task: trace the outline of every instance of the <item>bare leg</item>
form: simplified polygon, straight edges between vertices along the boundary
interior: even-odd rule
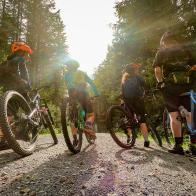
[[[176,138],[182,137],[181,124],[181,122],[177,119],[180,115],[179,112],[171,112],[170,114],[169,112],[170,120],[170,126],[173,134],[175,138],[178,137]]]
[[[73,122],[71,125],[72,136],[73,134],[73,136],[77,135],[77,130],[78,130],[75,126]]]
[[[184,151],[182,147],[183,141],[183,139],[181,127],[181,122],[177,119],[179,116],[179,112],[171,112],[169,113],[170,119],[170,123],[171,129],[173,133],[175,140],[175,144],[173,148],[174,149],[169,150],[167,150],[171,153],[183,155],[184,153]]]
[[[132,133],[132,131],[129,127],[127,130],[127,135],[130,137]]]
[[[148,141],[148,129],[146,123],[141,123],[140,126],[140,130],[143,136],[145,141]]]
[[[90,113],[87,113],[86,116],[86,123],[92,124],[90,125],[92,126],[93,125],[95,117],[94,112]],[[92,136],[95,136],[95,133],[93,129],[91,128],[85,128],[85,130],[84,131]]]
[[[0,126],[0,138],[4,138],[2,137],[4,136],[2,131]]]
[[[187,125],[191,127],[192,123],[192,116],[190,111],[188,114],[188,116],[186,116]]]

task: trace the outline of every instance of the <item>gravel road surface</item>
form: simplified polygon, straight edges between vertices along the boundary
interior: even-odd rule
[[[5,196],[7,195],[12,196],[18,195],[39,196],[45,195],[50,196],[58,196],[62,195],[69,196],[116,196],[120,195],[124,196],[139,195],[173,195],[196,196],[196,160],[189,157],[168,154],[166,148],[161,148],[152,143],[151,148],[144,148],[142,141],[136,141],[136,147],[130,150],[123,150],[114,143],[109,134],[98,134],[98,138],[95,145],[88,146],[86,142],[83,145],[82,152],[76,155],[72,155],[68,150],[64,142],[62,135],[58,135],[59,140],[59,144],[55,146],[52,145],[52,141],[50,135],[41,136],[35,153],[30,156],[22,158],[11,150],[1,151],[0,154],[0,195]]]

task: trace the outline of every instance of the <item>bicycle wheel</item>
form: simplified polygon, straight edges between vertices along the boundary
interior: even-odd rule
[[[15,91],[7,91],[0,99],[0,122],[2,129],[4,135],[9,144],[10,147],[17,153],[23,156],[26,156],[32,154],[36,146],[37,135],[38,133],[37,129],[30,124],[28,118],[27,118],[30,113],[31,113],[31,109],[29,105],[23,96]]]
[[[174,139],[172,131],[170,127],[170,121],[169,114],[167,109],[164,109],[163,116],[163,125],[164,133],[166,141],[169,146],[170,148],[174,142]]]
[[[80,130],[78,124],[77,125],[78,113],[77,108],[72,104],[70,103],[68,99],[65,101],[63,101],[61,108],[61,118],[62,130],[64,137],[66,143],[68,148],[71,152],[75,154],[79,152],[80,152],[82,144],[82,130]],[[76,138],[73,137],[72,130],[73,127],[78,129],[77,132]]]
[[[44,114],[44,118],[46,122],[46,125],[49,130],[54,142],[54,144],[58,144],[58,140],[56,135],[55,130],[52,123],[50,119],[50,116],[48,114]]]
[[[148,118],[147,121],[148,131],[151,136],[157,145],[161,146],[162,148],[162,140],[159,134],[156,129],[152,124]]]
[[[130,129],[131,120],[129,116],[125,110],[120,106],[116,105],[109,107],[109,109],[107,115],[107,126],[112,137],[115,142],[121,147],[127,149],[129,149],[133,147],[135,143],[136,137],[134,128]]]

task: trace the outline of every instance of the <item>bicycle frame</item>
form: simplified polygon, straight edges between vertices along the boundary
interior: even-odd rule
[[[190,134],[194,134],[192,135],[196,134],[196,108],[195,110],[196,102],[196,93],[192,90],[189,92],[183,93],[182,97],[183,96],[188,96],[190,97],[191,111],[191,124],[190,128],[189,126],[187,126],[190,132]]]
[[[134,111],[134,108],[129,108],[124,100],[122,98],[123,102],[123,103],[120,104],[121,108],[122,106],[128,114],[129,118],[129,120],[132,119],[131,124],[133,126],[140,126],[138,124],[139,122],[138,117]]]
[[[39,113],[44,113],[42,114],[48,113],[52,123],[54,126],[54,122],[52,117],[48,109],[48,107],[45,100],[41,99],[40,94],[39,95],[38,90],[36,90],[36,94],[35,95],[32,99],[29,97],[30,103],[32,103],[33,104],[32,111],[28,116],[27,119],[34,125],[38,127],[39,125],[40,127],[40,122],[38,123],[33,120],[32,119],[33,115],[34,116],[37,112],[41,120],[41,114]],[[40,106],[40,102],[43,101],[44,105],[45,106]]]
[[[195,108],[196,102],[196,94],[193,90],[190,92],[191,106],[192,120],[192,125],[191,129],[192,127],[192,131],[195,135],[196,133],[196,112]]]

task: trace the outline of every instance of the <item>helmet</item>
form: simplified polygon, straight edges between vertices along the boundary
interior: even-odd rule
[[[68,58],[64,61],[64,65],[66,65],[69,70],[77,70],[78,69],[80,65],[79,62],[73,59],[69,58]]]
[[[174,42],[172,41],[177,41],[178,43],[178,39],[177,36],[174,32],[170,31],[166,31],[162,36],[160,42],[160,46],[163,46],[167,43]]]
[[[26,44],[23,42],[15,42],[11,45],[11,49],[12,53],[19,51],[23,51],[26,52],[31,55],[33,52],[31,48]]]
[[[128,64],[124,66],[124,70],[122,71],[129,73],[129,74],[133,73],[135,69],[139,68],[141,65],[137,63],[132,63]]]

